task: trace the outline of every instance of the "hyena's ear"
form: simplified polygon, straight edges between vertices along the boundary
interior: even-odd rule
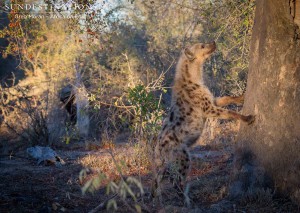
[[[187,58],[191,61],[193,61],[195,59],[195,55],[193,54],[189,48],[185,48],[184,52]]]

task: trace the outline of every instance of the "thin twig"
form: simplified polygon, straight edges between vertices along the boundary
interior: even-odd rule
[[[103,102],[99,101],[97,102],[103,105],[110,106],[118,108],[123,108],[127,109],[132,108],[136,108],[133,106],[123,106],[115,105]]]
[[[101,203],[96,207],[87,213],[95,213],[103,209],[109,201],[117,196],[117,193],[113,195],[108,198]]]

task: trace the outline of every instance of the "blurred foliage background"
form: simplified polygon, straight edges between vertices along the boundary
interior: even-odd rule
[[[249,46],[252,29],[255,4],[254,0],[159,0],[132,1],[122,0],[107,1],[87,0],[73,0],[73,4],[83,4],[88,6],[82,9],[73,9],[66,11],[58,9],[39,11],[25,11],[20,9],[3,10],[3,6],[8,1],[2,1],[0,34],[1,58],[1,75],[0,120],[2,127],[1,134],[11,139],[12,135],[18,138],[24,138],[34,144],[64,142],[68,143],[73,140],[80,140],[82,136],[76,125],[76,116],[72,115],[72,108],[78,117],[85,113],[89,120],[89,133],[83,136],[97,140],[124,134],[130,141],[148,141],[153,139],[160,127],[161,121],[170,103],[171,89],[177,59],[183,48],[196,42],[207,42],[215,40],[217,44],[217,51],[205,65],[206,83],[216,96],[227,95],[239,95],[244,92],[247,77]],[[12,0],[8,3],[29,3],[53,5],[63,5],[70,1],[49,0],[39,1]],[[80,90],[89,104],[82,108],[78,108]],[[29,17],[20,19],[15,16],[21,13],[25,15],[42,14],[48,17],[40,18]],[[76,18],[62,18],[62,15]],[[49,18],[55,16],[61,18]]]

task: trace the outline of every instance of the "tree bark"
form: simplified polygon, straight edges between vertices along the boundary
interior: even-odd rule
[[[257,0],[255,19],[252,37],[250,53],[250,62],[244,108],[244,114],[256,114],[256,121],[250,127],[242,123],[238,137],[238,146],[235,165],[236,167],[234,181],[232,187],[231,194],[236,196],[256,186],[265,186],[266,179],[262,178],[262,172],[271,178],[276,189],[289,195],[298,203],[300,203],[300,39],[299,29],[296,22],[299,18],[294,15],[299,13],[294,11],[297,6],[293,9],[290,3],[299,0]]]
[[[79,67],[79,65],[76,61],[75,64],[76,76],[75,91],[75,95],[76,105],[77,111],[76,109],[77,116],[77,120],[76,124],[79,131],[79,135],[84,138],[87,138],[89,134],[89,130],[90,120],[88,112],[88,107],[89,103],[88,98],[88,94],[84,85],[82,79]]]

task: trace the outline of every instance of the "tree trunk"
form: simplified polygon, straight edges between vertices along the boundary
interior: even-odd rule
[[[250,62],[244,108],[244,114],[256,114],[256,121],[250,126],[242,124],[240,130],[238,137],[238,145],[236,161],[235,180],[232,185],[231,194],[236,196],[251,190],[257,186],[264,186],[265,182],[262,173],[267,174],[273,182],[272,184],[278,191],[289,194],[297,203],[300,203],[300,43],[300,35],[298,26],[296,25],[299,18],[299,0],[257,0],[255,19],[251,44]],[[262,168],[256,166],[261,164]]]
[[[82,81],[79,65],[76,61],[75,64],[76,75],[75,94],[76,105],[77,111],[76,109],[77,117],[77,122],[76,124],[79,131],[79,135],[84,138],[87,138],[89,134],[89,130],[90,120],[88,112],[88,104],[89,106],[88,98],[88,94],[84,85]]]

